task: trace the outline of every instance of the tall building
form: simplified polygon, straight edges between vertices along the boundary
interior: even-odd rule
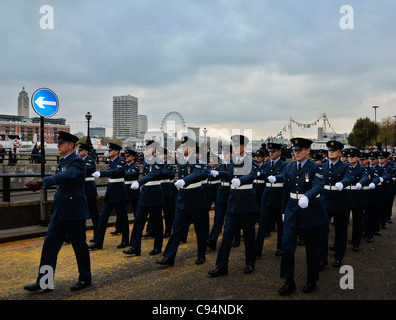
[[[139,138],[143,138],[144,136],[144,135],[148,129],[148,123],[147,116],[145,115],[138,115],[138,120],[139,134]]]
[[[124,96],[113,96],[113,138],[121,138],[138,137],[139,132],[138,117],[138,98],[135,97],[128,94]]]
[[[106,132],[105,128],[101,127],[92,127],[94,128],[90,128],[90,134],[93,138],[95,136],[100,137],[104,137],[106,136]]]
[[[26,93],[24,86],[22,90],[19,94],[18,101],[18,116],[21,116],[27,118],[29,117],[29,97],[27,91]]]

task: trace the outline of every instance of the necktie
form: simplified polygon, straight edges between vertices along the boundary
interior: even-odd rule
[[[302,164],[300,162],[298,165],[298,170],[300,171],[302,167]]]
[[[330,164],[330,168],[332,171],[333,167],[333,163]]]
[[[274,166],[274,161],[271,161],[271,168],[275,167]]]

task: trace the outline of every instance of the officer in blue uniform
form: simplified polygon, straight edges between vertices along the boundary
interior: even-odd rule
[[[131,188],[136,190],[141,188],[135,220],[131,235],[130,244],[131,248],[122,252],[126,254],[139,256],[141,253],[141,243],[142,233],[149,214],[150,216],[151,231],[150,231],[154,238],[154,248],[148,253],[151,255],[155,255],[162,252],[163,236],[163,229],[162,210],[164,203],[164,198],[161,186],[163,164],[161,159],[156,156],[156,149],[158,148],[159,144],[153,140],[146,140],[145,145],[143,169],[143,177],[137,181],[132,183]]]
[[[96,198],[98,194],[95,179],[92,175],[96,170],[96,164],[94,159],[88,155],[92,148],[88,145],[84,143],[80,143],[77,149],[78,154],[84,161],[86,169],[85,186],[85,192],[87,199],[89,211],[89,215],[92,220],[93,226],[93,232],[94,236],[96,235],[98,224],[99,219],[99,215]]]
[[[124,179],[126,167],[125,160],[119,156],[119,152],[121,151],[122,147],[114,143],[109,143],[108,147],[109,169],[104,171],[96,171],[91,175],[96,178],[103,177],[108,177],[107,187],[99,220],[97,235],[94,239],[94,243],[89,246],[90,250],[102,249],[109,217],[114,208],[117,214],[117,218],[120,219],[120,223],[122,234],[122,241],[116,248],[123,248],[129,245],[129,226],[126,205],[128,198],[127,190]]]
[[[282,256],[280,272],[281,278],[286,279],[284,285],[277,291],[281,295],[286,295],[292,293],[296,287],[294,279],[295,260],[294,255],[297,245],[297,238],[298,234],[302,235],[305,242],[307,275],[307,280],[303,290],[304,293],[312,292],[316,287],[316,282],[319,278],[318,263],[320,237],[322,226],[328,223],[328,218],[320,194],[324,185],[323,168],[308,158],[312,141],[304,138],[293,138],[291,141],[293,145],[292,147],[296,161],[288,164],[285,169],[282,205],[282,214],[284,214],[284,222],[282,244]]]
[[[351,209],[352,215],[352,239],[351,241],[353,246],[352,250],[355,252],[358,252],[361,239],[362,232],[362,228],[363,216],[364,210],[367,204],[367,198],[365,193],[362,187],[369,181],[367,168],[361,166],[358,160],[361,154],[359,150],[355,148],[350,148],[347,152],[348,161],[350,165],[350,169],[353,177],[353,181],[351,185],[345,189],[349,192],[352,200],[352,205]]]
[[[131,205],[132,211],[134,215],[134,218],[136,218],[137,209],[137,205],[139,198],[140,193],[140,189],[132,189],[131,184],[139,180],[140,173],[140,169],[138,165],[135,161],[135,157],[137,157],[137,151],[130,149],[125,150],[126,169],[124,178],[128,194],[128,201]]]
[[[208,238],[207,245],[213,252],[216,248],[218,238],[222,230],[227,207],[230,190],[230,182],[228,172],[228,168],[230,165],[230,161],[232,157],[232,148],[231,144],[224,143],[222,147],[222,152],[223,158],[220,164],[214,169],[209,172],[212,177],[217,177],[220,181],[220,185],[216,195],[215,206],[214,220],[213,225]]]
[[[161,186],[164,198],[163,214],[164,216],[165,229],[163,237],[166,238],[170,237],[172,230],[172,226],[174,221],[175,203],[175,193],[174,180],[176,173],[176,169],[173,163],[168,162],[168,150],[159,146],[157,156],[162,160],[164,164],[164,168],[162,174]]]
[[[86,242],[86,220],[89,216],[87,200],[84,190],[85,182],[85,167],[84,162],[74,151],[78,137],[66,132],[58,131],[57,135],[58,151],[62,157],[54,175],[46,177],[41,180],[31,181],[26,184],[29,189],[36,191],[42,188],[46,188],[57,185],[52,208],[51,218],[47,233],[43,245],[39,270],[43,265],[51,266],[54,274],[58,255],[61,248],[66,234],[68,235],[72,244],[76,257],[79,274],[78,282],[69,289],[74,290],[79,290],[88,286],[91,284],[91,272],[89,251]],[[28,291],[38,291],[44,287],[40,283],[44,274],[39,273],[36,282],[23,288]]]
[[[260,207],[261,202],[261,200],[266,184],[265,177],[262,173],[266,163],[264,161],[264,157],[265,153],[264,150],[260,149],[254,153],[254,157],[257,162],[257,170],[258,174],[256,179],[254,180],[253,184],[253,188],[256,194],[257,201]]]
[[[256,240],[256,254],[259,258],[262,254],[265,230],[268,230],[269,226],[265,224],[272,220],[276,223],[277,235],[277,249],[275,253],[276,256],[281,256],[283,228],[283,224],[281,212],[283,189],[284,175],[286,163],[280,159],[282,145],[275,143],[268,143],[267,147],[270,155],[270,161],[265,164],[260,176],[264,177],[266,184],[261,200],[260,207],[260,220]]]
[[[245,266],[244,273],[248,274],[253,272],[256,259],[255,250],[255,224],[259,209],[252,183],[257,176],[257,162],[251,156],[246,153],[245,149],[250,139],[242,135],[233,135],[231,138],[233,151],[235,155],[228,169],[228,174],[231,185],[226,214],[224,230],[222,241],[220,245],[216,262],[216,268],[209,271],[209,276],[216,277],[228,274],[228,268],[229,256],[234,236],[236,232],[242,228],[244,237],[245,247]]]
[[[383,204],[379,219],[379,223],[382,229],[387,229],[386,222],[389,221],[390,217],[392,214],[392,209],[394,196],[393,187],[393,164],[389,161],[390,153],[386,151],[380,151],[378,155],[378,165],[384,169],[381,176],[382,180],[383,190]]]
[[[325,206],[329,219],[334,219],[334,225],[335,235],[334,246],[330,247],[335,251],[333,267],[339,268],[342,264],[342,260],[345,255],[347,243],[347,232],[350,213],[352,202],[351,195],[344,189],[352,184],[353,178],[349,164],[340,160],[341,154],[341,150],[345,147],[342,143],[334,140],[330,140],[325,144],[328,148],[328,163],[322,165],[325,184],[322,193],[323,202]],[[328,241],[329,227],[327,224],[324,228],[322,234],[320,260],[320,267],[322,268],[327,265],[328,249]]]
[[[156,262],[158,264],[164,266],[173,266],[179,245],[186,232],[191,222],[193,222],[197,239],[198,255],[197,259],[194,263],[199,264],[205,263],[206,257],[206,245],[208,234],[206,213],[208,205],[205,193],[203,189],[201,181],[207,179],[208,174],[207,167],[201,164],[199,160],[195,155],[196,143],[191,137],[183,136],[181,147],[183,156],[178,162],[178,179],[175,183],[176,188],[178,188],[178,195],[176,204],[174,225],[173,226],[173,231],[169,239],[163,254],[163,259]]]

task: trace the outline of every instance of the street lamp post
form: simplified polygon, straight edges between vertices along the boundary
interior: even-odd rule
[[[87,133],[86,144],[91,147],[92,147],[92,144],[90,136],[90,121],[92,118],[92,114],[91,116],[90,112],[87,112],[86,116],[85,114],[85,117],[88,123],[87,128]]]
[[[377,146],[377,128],[376,113],[376,109],[380,107],[378,106],[372,106],[373,109],[374,107],[375,113],[375,118],[376,132],[375,141]]]

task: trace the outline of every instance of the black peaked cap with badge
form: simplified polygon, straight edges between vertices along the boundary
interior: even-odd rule
[[[186,136],[185,135],[182,139],[181,144],[183,146],[188,146],[197,147],[197,144],[195,140],[190,137]]]
[[[328,141],[327,140],[326,145],[329,151],[342,150],[344,148],[344,144],[340,142],[335,140],[330,140],[332,141]]]
[[[76,143],[79,139],[78,137],[67,132],[63,131],[58,131],[57,133],[56,142],[71,142]]]
[[[272,152],[273,151],[280,150],[282,148],[282,144],[276,143],[268,143],[267,147],[268,151]]]
[[[108,145],[109,151],[116,150],[121,151],[122,149],[122,147],[115,143],[109,142]]]
[[[132,149],[128,149],[126,150],[125,151],[125,155],[128,156],[132,156],[136,157],[138,155],[136,151]]]
[[[361,155],[360,149],[359,151],[357,148],[350,148],[347,150],[347,154],[345,154],[349,157],[360,157]]]
[[[310,148],[310,147],[313,142],[313,141],[310,140],[305,138],[292,138],[291,141],[293,145],[292,148],[292,150],[297,150],[306,148]]]
[[[231,138],[232,144],[235,145],[247,145],[249,143],[249,139],[246,136],[242,135],[233,135]]]
[[[369,159],[377,159],[378,157],[378,152],[376,152],[372,151],[371,153],[370,151],[368,155]]]
[[[84,150],[91,151],[92,149],[92,147],[91,147],[85,143],[79,143],[78,148],[80,150]]]
[[[386,151],[380,151],[378,154],[378,158],[380,159],[389,157],[390,156],[390,152]]]

